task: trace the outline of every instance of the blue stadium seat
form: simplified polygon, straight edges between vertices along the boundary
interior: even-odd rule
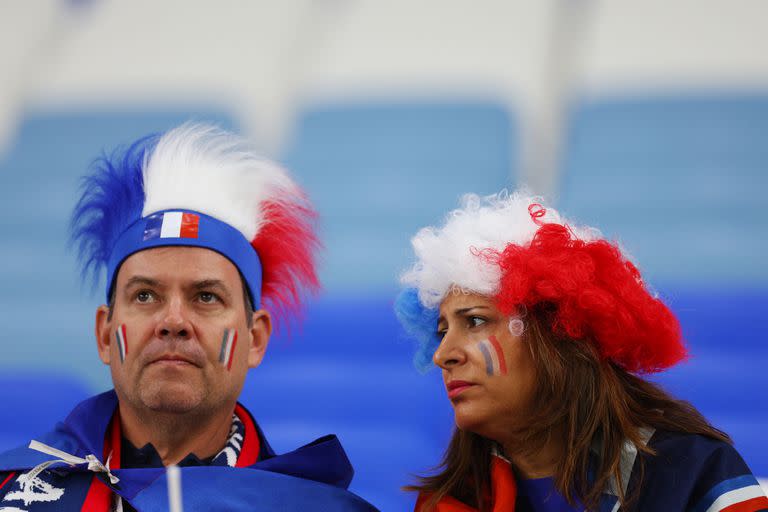
[[[4,402],[0,412],[0,451],[24,444],[53,428],[56,423],[66,418],[73,406],[91,395],[91,391],[82,380],[70,375],[45,371],[38,368],[30,368],[25,371],[20,369],[0,373],[0,389],[4,390]]]
[[[468,192],[487,194],[515,185],[512,181],[516,134],[512,117],[502,105],[489,102],[384,102],[320,105],[306,109],[298,119],[297,131],[284,159],[306,187],[320,212],[326,253],[323,280],[328,288],[367,290],[374,288],[392,290],[398,274],[410,260],[408,240],[418,228],[439,222],[448,210],[456,207],[458,198]]]
[[[734,283],[768,286],[768,266],[764,265],[762,255],[768,253],[768,211],[765,207],[765,193],[768,183],[768,96],[722,96],[597,99],[579,104],[573,109],[567,137],[560,206],[565,214],[601,228],[606,235],[618,238],[637,258],[653,281],[691,282],[697,280],[730,286]]]
[[[412,507],[413,497],[399,491],[399,487],[411,481],[411,475],[424,472],[438,462],[447,444],[453,423],[451,410],[438,371],[420,375],[410,363],[415,346],[405,340],[392,312],[392,299],[388,297],[326,296],[309,305],[303,326],[291,325],[291,335],[283,334],[272,341],[263,364],[249,375],[240,398],[255,414],[276,449],[284,452],[327,433],[337,433],[357,471],[351,488],[385,510],[402,510]]]

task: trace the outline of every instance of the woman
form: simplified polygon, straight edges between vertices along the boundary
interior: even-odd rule
[[[422,229],[412,241],[418,261],[401,279],[406,288],[394,306],[405,329],[422,343],[414,362],[423,369],[433,362],[441,369],[457,427],[437,474],[423,477],[407,490],[418,491],[417,511],[639,510],[644,511],[748,511],[768,509],[768,499],[725,433],[715,428],[690,404],[674,399],[658,386],[638,376],[666,369],[687,357],[678,322],[670,310],[647,290],[636,267],[595,229],[575,225],[522,193],[504,194],[489,197],[465,196],[461,208],[452,212],[443,227]]]

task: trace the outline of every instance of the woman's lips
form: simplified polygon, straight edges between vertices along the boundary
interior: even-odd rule
[[[471,382],[456,380],[454,380],[447,383],[446,387],[448,394],[449,399],[453,399],[466,390],[475,385]]]

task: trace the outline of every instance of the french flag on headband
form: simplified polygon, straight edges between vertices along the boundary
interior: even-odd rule
[[[234,329],[225,329],[220,352],[219,362],[227,366],[227,370],[231,369],[233,354],[237,339],[237,331]]]
[[[152,215],[147,218],[143,237],[144,241],[161,238],[198,238],[198,234],[200,218],[198,214],[178,211],[168,211],[159,213]]]

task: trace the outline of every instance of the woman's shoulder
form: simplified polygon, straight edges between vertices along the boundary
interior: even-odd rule
[[[654,506],[670,505],[664,501],[677,501],[675,510],[720,510],[726,506],[753,501],[758,507],[743,510],[757,510],[764,506],[768,508],[768,502],[757,480],[735,448],[729,443],[703,435],[664,431],[655,431],[647,446],[654,450],[655,455],[643,455],[643,467],[642,502],[649,499],[660,502]],[[719,504],[715,509],[709,509],[713,504]],[[646,508],[652,504],[645,503]],[[667,510],[674,509],[662,507]]]
[[[647,445],[656,452],[656,457],[671,462],[682,459],[688,464],[698,461],[704,461],[714,457],[722,457],[727,459],[736,458],[741,459],[740,455],[730,443],[704,435],[661,430],[655,430]]]

